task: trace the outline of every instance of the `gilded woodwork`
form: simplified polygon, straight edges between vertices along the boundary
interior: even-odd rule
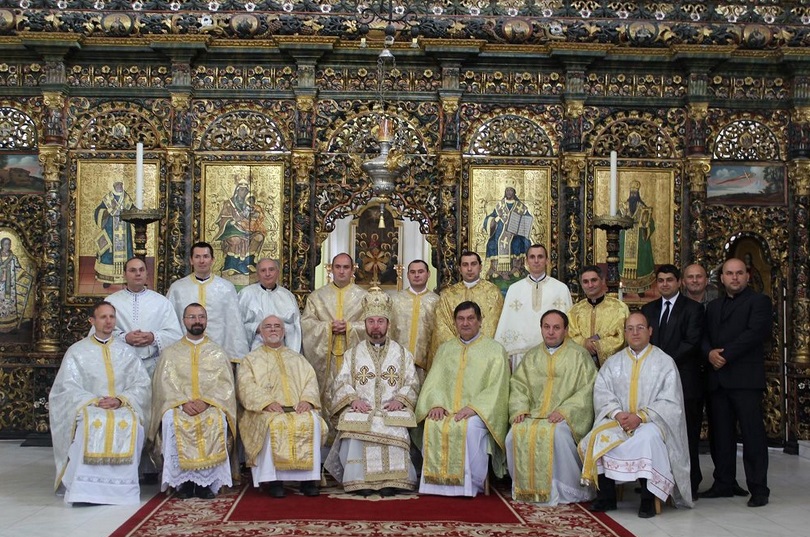
[[[417,221],[431,246],[441,285],[457,280],[457,254],[469,245],[469,165],[546,166],[551,170],[552,265],[573,289],[580,266],[589,261],[595,168],[587,163],[618,149],[624,167],[673,170],[675,258],[716,266],[724,259],[730,233],[760,229],[774,268],[774,286],[788,290],[789,341],[781,341],[784,318],[774,327],[775,345],[791,345],[785,386],[774,354],[769,361],[766,405],[769,435],[777,437],[785,420],[796,438],[810,438],[810,398],[808,272],[808,175],[801,148],[789,140],[788,124],[809,124],[807,70],[810,6],[755,5],[741,15],[739,2],[620,2],[604,0],[481,3],[474,0],[436,0],[427,10],[420,0],[407,5],[417,7],[418,40],[414,43],[407,27],[397,27],[393,50],[398,62],[383,82],[390,113],[395,117],[398,153],[410,166],[392,198],[392,210]],[[376,155],[378,88],[375,65],[384,30],[377,20],[364,30],[355,17],[358,1],[323,0],[309,6],[264,10],[240,0],[218,9],[184,0],[158,0],[150,10],[79,7],[0,9],[0,93],[0,146],[0,150],[39,149],[45,180],[45,193],[23,199],[0,196],[3,214],[19,214],[40,268],[37,286],[38,316],[33,347],[18,347],[20,359],[4,354],[3,382],[17,405],[11,413],[0,403],[0,429],[47,431],[47,392],[60,351],[87,333],[86,301],[65,294],[76,254],[62,237],[75,196],[76,160],[83,158],[122,158],[140,140],[161,164],[160,201],[166,212],[158,249],[158,292],[187,272],[187,244],[200,236],[202,164],[267,162],[267,152],[284,165],[282,273],[302,306],[318,263],[319,247],[337,218],[358,212],[370,198],[369,181],[356,164]],[[786,207],[730,207],[705,203],[706,178],[712,158],[728,161],[789,162],[790,205]],[[787,417],[779,412],[788,393]]]

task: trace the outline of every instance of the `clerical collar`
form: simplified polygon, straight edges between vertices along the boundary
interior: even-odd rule
[[[199,345],[201,343],[205,340],[205,336],[204,336],[197,340],[193,340],[188,337],[188,335],[185,336],[185,338],[188,342],[195,345]]]
[[[468,340],[464,340],[464,339],[460,337],[460,341],[466,345],[471,343],[478,339],[481,334],[480,330],[474,337]]]
[[[278,284],[275,285],[271,288],[266,287],[262,284],[260,283],[261,288],[266,291],[274,291],[278,288]]]
[[[535,283],[539,283],[546,279],[547,274],[544,272],[540,277],[536,278],[531,274],[528,275],[529,279]]]
[[[648,349],[650,348],[650,344],[646,345],[641,351],[637,352],[632,349],[632,348],[628,346],[628,350],[629,350],[631,354],[635,356],[635,358],[639,358],[643,356]]]
[[[382,342],[378,343],[370,341],[369,342],[372,346],[377,348],[381,348],[386,345],[387,339]]]
[[[547,344],[546,347],[548,353],[553,355],[562,345],[562,344],[552,347],[549,347]]]
[[[131,294],[136,295],[138,295],[144,293],[147,289],[148,288],[144,287],[139,291],[133,291],[131,290],[127,287],[125,287],[124,290]]]
[[[424,294],[428,292],[428,289],[426,285],[421,291],[416,291],[411,287],[408,288],[408,290],[412,293],[416,295],[420,295]]]
[[[595,307],[604,301],[606,295],[602,295],[602,296],[594,300],[587,298],[588,303],[592,306]]]
[[[463,281],[464,284],[468,289],[474,287],[480,280],[480,278],[472,282]]]
[[[101,344],[107,344],[112,338],[112,336],[108,337],[108,338],[103,340],[98,337],[94,334],[93,336],[96,341]]]
[[[204,282],[208,281],[211,277],[211,275],[208,276],[204,278],[202,278],[194,274],[195,279],[200,282]]]

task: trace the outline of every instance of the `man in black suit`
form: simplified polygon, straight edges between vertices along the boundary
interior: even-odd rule
[[[642,306],[641,311],[645,316],[652,331],[651,343],[666,352],[675,362],[678,368],[683,390],[687,435],[691,468],[690,475],[693,500],[696,499],[698,486],[702,478],[700,468],[698,447],[702,420],[704,385],[701,379],[701,364],[703,360],[701,352],[701,345],[704,322],[704,313],[701,305],[680,293],[680,270],[672,264],[664,264],[659,267],[656,274],[656,286],[661,297]]]
[[[700,497],[729,497],[737,493],[736,480],[736,424],[739,423],[743,446],[743,460],[747,484],[752,495],[747,504],[751,508],[766,505],[770,499],[767,485],[768,451],[762,409],[763,393],[766,387],[765,372],[765,342],[771,335],[773,316],[771,301],[768,297],[751,289],[748,285],[750,275],[744,261],[733,258],[724,263],[720,279],[726,291],[709,304],[706,313],[707,322],[701,349],[710,362],[709,376],[710,434],[713,438],[714,485]]]

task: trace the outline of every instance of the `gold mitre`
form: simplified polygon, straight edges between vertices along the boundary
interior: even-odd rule
[[[369,291],[363,300],[363,318],[376,317],[384,317],[389,320],[391,318],[392,301],[389,295],[378,288]]]

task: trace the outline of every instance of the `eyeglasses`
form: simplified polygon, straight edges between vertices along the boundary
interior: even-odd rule
[[[185,319],[196,320],[205,320],[208,316],[204,314],[199,314],[201,315],[185,315],[184,317]]]
[[[635,326],[627,326],[625,327],[625,331],[630,332],[635,332],[647,330],[650,327],[643,325],[637,325]]]

